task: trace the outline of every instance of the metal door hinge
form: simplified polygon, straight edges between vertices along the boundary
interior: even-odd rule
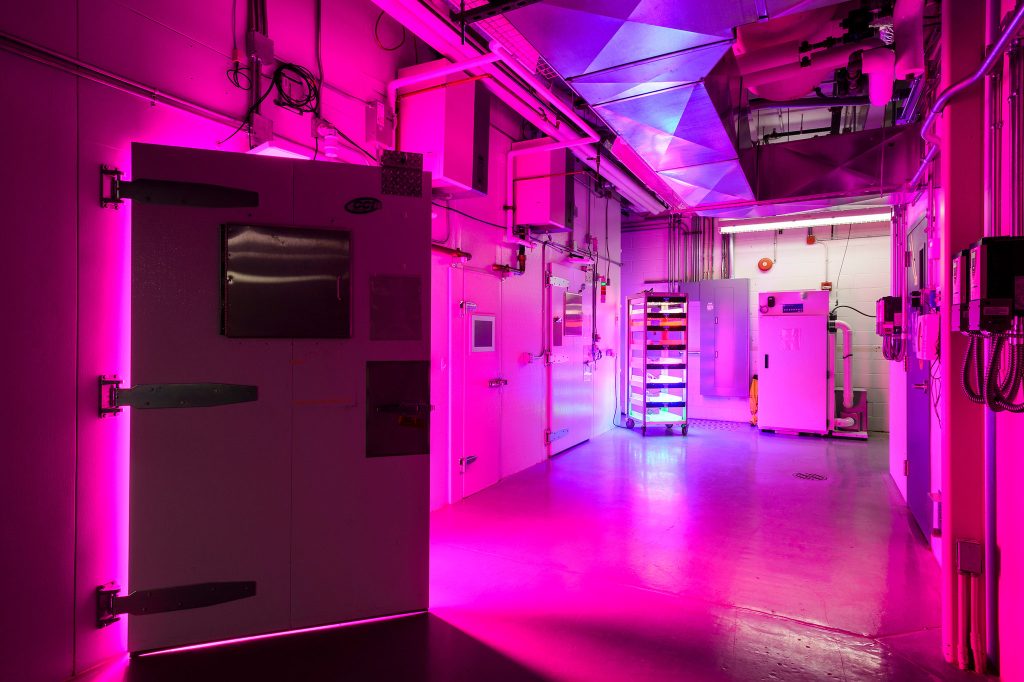
[[[255,401],[259,398],[257,386],[215,383],[173,384],[149,384],[123,388],[122,381],[115,376],[109,377],[101,375],[98,379],[99,394],[98,409],[100,417],[121,412],[126,406],[138,409],[163,409],[208,407]]]
[[[219,208],[242,207],[255,207],[259,205],[259,194],[252,191],[218,185],[189,182],[147,179],[123,180],[123,171],[105,166],[100,167],[100,206],[106,208],[118,208],[126,198],[144,203],[168,205]]]
[[[132,592],[126,596],[120,596],[120,587],[115,581],[96,588],[97,600],[96,625],[100,629],[118,621],[121,614],[136,615],[146,615],[206,607],[256,596],[256,581],[234,581],[232,582],[212,582],[136,591]]]
[[[905,477],[910,475],[909,474],[909,460],[905,459],[903,463],[903,473]]]
[[[508,380],[503,378],[496,378],[488,381],[488,386],[491,388],[499,388],[503,386],[508,385]]]
[[[409,402],[404,402],[400,403],[377,405],[376,412],[383,414],[393,414],[403,416],[415,416],[424,414],[428,414],[435,409],[434,405],[425,403]]]
[[[545,431],[545,442],[548,444],[552,443],[568,435],[569,431],[568,427],[560,430],[552,431]]]

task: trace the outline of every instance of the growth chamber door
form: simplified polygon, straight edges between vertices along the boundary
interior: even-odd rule
[[[428,473],[426,436],[430,413],[428,384],[429,198],[382,194],[382,169],[134,144],[132,176],[149,181],[229,185],[258,195],[257,206],[149,203],[135,199],[132,204],[132,383],[141,385],[218,384],[251,387],[247,401],[221,400],[193,409],[131,409],[129,589],[134,592],[200,584],[244,584],[253,588],[195,609],[129,616],[129,650],[144,651],[420,610],[427,606]],[[353,213],[344,209],[349,201],[370,198],[377,211]]]

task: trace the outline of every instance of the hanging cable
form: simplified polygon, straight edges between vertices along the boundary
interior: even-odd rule
[[[984,375],[984,353],[982,341],[980,335],[971,335],[967,350],[964,356],[961,375],[961,385],[966,395],[971,402],[981,404],[985,403],[984,388],[985,384]],[[972,379],[977,383],[972,383]]]
[[[316,76],[306,68],[300,65],[284,62],[280,62],[270,75],[270,84],[253,102],[247,110],[240,125],[226,138],[219,143],[222,144],[230,139],[246,126],[252,124],[253,118],[262,104],[273,92],[277,93],[275,103],[299,113],[315,113],[319,107],[320,89]]]

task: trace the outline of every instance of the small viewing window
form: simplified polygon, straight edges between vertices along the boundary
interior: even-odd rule
[[[472,328],[471,332],[472,352],[491,352],[495,351],[495,326],[496,328],[495,316],[491,315],[473,315],[471,320]]]

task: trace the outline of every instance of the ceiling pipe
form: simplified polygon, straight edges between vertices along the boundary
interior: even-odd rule
[[[837,46],[809,54],[810,62],[808,66],[803,65],[799,60],[786,64],[744,74],[743,79],[746,86],[752,88],[812,73],[826,73],[835,69],[847,66],[850,58],[854,53],[882,46],[882,42],[876,38],[870,38],[859,42]]]
[[[805,98],[775,101],[771,100],[759,100],[751,102],[748,107],[748,111],[754,111],[768,109],[816,109],[849,106],[865,106],[870,104],[870,100],[866,97],[849,96],[847,97],[825,97]]]
[[[396,130],[398,125],[397,106],[398,91],[402,88],[420,84],[427,81],[465,71],[472,70],[499,60],[501,56],[492,52],[483,54],[477,57],[455,62],[445,65],[440,65],[427,71],[393,79],[387,86],[387,98],[389,109],[394,115],[394,123]]]
[[[939,137],[932,132],[938,117],[953,98],[961,92],[976,84],[993,69],[998,60],[1002,58],[1010,43],[1024,24],[1024,5],[1020,5],[997,42],[993,45],[987,57],[971,75],[948,87],[938,96],[923,124],[921,130],[921,138],[932,145],[909,184],[911,190],[917,187],[928,166],[938,155]]]
[[[455,60],[479,57],[482,50],[470,43],[463,43],[459,31],[434,9],[421,3],[398,0],[373,0],[376,5],[439,52]],[[572,132],[550,123],[551,113],[539,102],[538,93],[547,92],[547,87],[537,83],[536,92],[531,92],[509,73],[513,69],[506,64],[507,71],[496,62],[478,67],[490,76],[485,82],[486,86],[512,109],[532,123],[537,119],[546,125],[539,126],[545,134],[560,140]],[[598,172],[616,187],[622,195],[641,208],[652,213],[665,212],[667,204],[651,190],[613,164],[605,162],[598,168],[596,151],[588,145],[572,146],[573,153],[588,167]]]

